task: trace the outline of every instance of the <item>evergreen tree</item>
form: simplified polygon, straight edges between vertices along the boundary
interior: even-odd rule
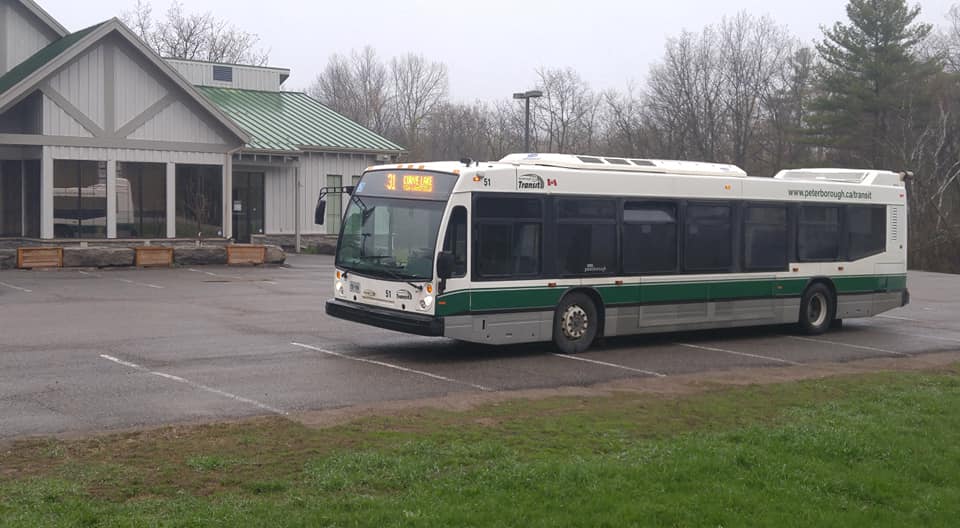
[[[929,77],[938,71],[938,58],[919,59],[918,48],[931,32],[930,24],[914,23],[921,10],[919,6],[909,7],[904,0],[850,0],[846,9],[849,23],[836,22],[832,28],[824,28],[824,40],[816,45],[822,61],[818,73],[818,95],[812,103],[809,121],[809,131],[816,144],[838,151],[838,163],[869,164],[874,168],[890,168],[906,160],[891,159],[889,142],[894,135],[891,129],[905,124],[903,112],[916,110],[918,89]]]

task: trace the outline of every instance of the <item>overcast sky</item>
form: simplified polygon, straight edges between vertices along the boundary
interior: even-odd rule
[[[806,43],[822,37],[820,27],[845,18],[844,0],[806,0],[785,2],[780,0],[673,0],[663,1],[563,0],[485,0],[481,3],[452,0],[369,0],[297,2],[290,0],[193,0],[185,2],[188,11],[212,11],[215,15],[260,36],[262,45],[270,51],[270,65],[290,68],[293,74],[284,87],[290,91],[307,88],[333,52],[345,52],[370,44],[384,57],[413,51],[448,64],[452,97],[456,100],[498,99],[533,86],[536,67],[573,67],[596,89],[623,88],[631,80],[642,83],[650,66],[662,55],[664,40],[684,29],[695,31],[741,10],[757,15],[768,14]],[[132,6],[133,0],[98,0],[90,3],[73,0],[36,0],[71,32],[118,15]],[[953,0],[923,0],[922,19],[940,26]],[[170,0],[154,0],[154,15],[164,15]]]

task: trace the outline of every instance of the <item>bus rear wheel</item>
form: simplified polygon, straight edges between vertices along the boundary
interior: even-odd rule
[[[830,328],[834,320],[836,303],[832,290],[823,283],[814,283],[807,288],[802,297],[799,318],[799,326],[804,333],[812,335],[822,334]]]
[[[554,318],[553,341],[561,353],[568,354],[580,353],[588,349],[596,337],[599,326],[598,310],[591,298],[585,294],[576,292],[565,296],[557,308]]]

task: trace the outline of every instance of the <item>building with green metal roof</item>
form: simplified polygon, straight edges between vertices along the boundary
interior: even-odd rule
[[[341,206],[336,195],[327,203],[328,220],[323,227],[313,224],[313,207],[321,188],[351,185],[368,165],[397,160],[404,148],[335,112],[304,93],[283,91],[282,84],[289,76],[289,69],[160,58],[116,18],[71,34],[32,0],[0,0],[0,240],[56,240],[61,242],[172,241],[201,237],[250,241],[265,240],[291,246],[302,238],[329,236],[339,228]]]

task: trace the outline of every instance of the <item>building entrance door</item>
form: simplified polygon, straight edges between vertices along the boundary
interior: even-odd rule
[[[253,234],[264,234],[264,172],[233,172],[232,208],[234,239],[240,243],[249,243]]]

